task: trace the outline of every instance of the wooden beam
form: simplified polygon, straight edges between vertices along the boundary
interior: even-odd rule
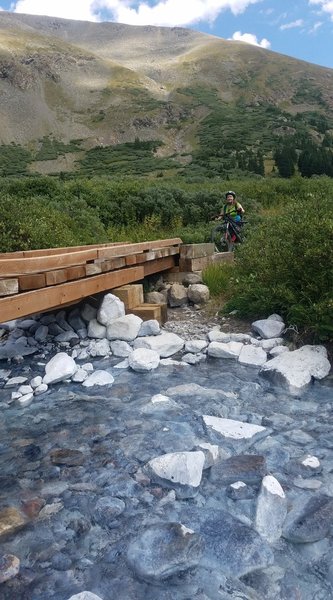
[[[63,254],[85,250],[91,249],[112,247],[125,245],[131,243],[127,241],[128,242],[114,242],[99,244],[85,245],[65,247],[52,248],[31,250],[25,251],[19,251],[4,253],[0,253],[0,258],[6,259],[29,258],[46,256],[59,254]]]
[[[0,259],[0,275],[19,275],[37,273],[64,268],[68,266],[73,266],[83,264],[90,260],[93,260],[97,258],[97,250],[95,249],[64,254],[27,258],[21,258],[8,260],[4,259]]]
[[[0,321],[7,321],[45,311],[54,308],[61,307],[69,303],[80,300],[88,296],[115,288],[133,282],[138,281],[144,278],[144,266],[138,266],[90,277],[86,279],[75,281],[20,294],[6,298],[0,298]]]
[[[139,253],[162,248],[170,246],[179,246],[182,242],[180,238],[170,238],[172,239],[159,240],[143,242],[125,245],[119,247],[107,248],[98,250],[98,258],[111,258],[117,256],[127,256],[133,254]]]
[[[170,256],[158,259],[148,262],[143,265],[144,271],[144,276],[147,276],[156,273],[160,271],[171,269],[175,266],[175,260],[174,256]]]

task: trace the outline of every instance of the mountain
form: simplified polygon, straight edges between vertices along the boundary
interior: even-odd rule
[[[265,163],[266,173],[276,148],[290,139],[299,153],[305,143],[321,144],[325,140],[330,146],[333,127],[333,70],[317,66],[241,42],[229,41],[183,28],[139,27],[105,22],[95,23],[3,12],[0,16],[0,175],[20,171],[54,172],[80,170],[85,173],[104,172],[142,172],[189,169],[193,172],[222,173],[231,169],[256,170],[251,164]]]

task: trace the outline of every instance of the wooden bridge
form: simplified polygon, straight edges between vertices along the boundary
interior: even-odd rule
[[[70,305],[78,302],[84,298],[115,289],[125,285],[140,281],[152,274],[172,270],[173,281],[177,281],[177,273],[180,277],[183,272],[200,271],[212,262],[233,260],[232,253],[214,254],[214,244],[203,244],[183,245],[180,237],[136,243],[116,243],[25,251],[0,254],[0,323]]]
[[[171,269],[178,264],[181,238],[174,238],[138,243],[117,243],[17,252],[0,254],[0,323],[75,303],[86,297],[124,285],[142,280],[149,275]]]

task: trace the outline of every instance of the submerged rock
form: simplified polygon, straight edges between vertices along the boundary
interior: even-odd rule
[[[151,582],[161,582],[173,576],[181,574],[197,566],[202,555],[203,547],[203,541],[201,536],[179,523],[162,523],[149,527],[130,544],[127,553],[127,560],[129,565],[139,578]]]
[[[198,492],[201,481],[203,468],[205,461],[205,454],[201,451],[195,451],[193,452],[178,452],[165,454],[151,460],[146,464],[145,469],[152,481],[166,487],[175,489],[176,493],[179,498],[187,498],[194,497]]]
[[[5,555],[0,555],[0,584],[5,582],[14,577],[19,573],[20,567],[20,560],[16,556],[7,554]]]
[[[215,512],[213,516],[206,519],[200,527],[200,532],[205,541],[205,551],[203,559],[203,563],[209,568],[215,568],[220,570],[223,574],[235,577],[240,577],[258,569],[263,569],[273,564],[274,560],[273,552],[269,546],[257,532],[237,519],[227,512],[222,510]]]
[[[263,479],[257,502],[256,517],[255,521],[256,525],[256,529],[260,535],[270,542],[275,542],[281,537],[283,524],[287,514],[287,500],[284,492],[280,484],[275,477],[267,474]]]
[[[317,541],[327,536],[330,531],[333,517],[333,498],[332,498],[319,493],[310,498],[307,502],[295,507],[289,513],[283,528],[283,537],[294,543],[304,543]]]

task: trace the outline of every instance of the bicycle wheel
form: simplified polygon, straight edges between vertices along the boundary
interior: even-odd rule
[[[214,243],[216,253],[217,252],[229,251],[228,250],[228,242],[227,244],[225,225],[223,224],[219,224],[212,229],[211,236],[211,242]]]

